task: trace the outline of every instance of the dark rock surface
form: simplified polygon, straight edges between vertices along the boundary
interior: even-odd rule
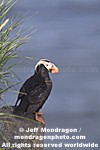
[[[43,131],[42,133],[40,129],[44,127],[44,125],[36,121],[31,119],[18,116],[14,115],[13,114],[13,107],[3,106],[5,107],[0,108],[0,148],[7,150],[19,150],[17,149],[25,150],[29,149],[30,150],[43,150],[43,148],[36,147],[34,148],[33,144],[43,144],[43,140],[40,140],[39,137],[44,135]],[[27,133],[28,129],[33,129],[33,132],[28,132]],[[15,136],[17,136],[17,140],[16,138]]]

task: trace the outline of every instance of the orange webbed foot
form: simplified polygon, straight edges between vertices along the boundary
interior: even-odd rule
[[[36,112],[35,115],[35,120],[43,124],[45,124],[45,122],[43,118],[42,117],[43,113],[42,115],[42,112]]]

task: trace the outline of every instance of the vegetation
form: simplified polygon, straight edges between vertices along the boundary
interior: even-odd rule
[[[5,91],[6,93],[8,89],[15,85],[15,82],[14,84],[9,81],[9,77],[13,75],[12,68],[15,64],[11,63],[13,59],[18,58],[18,52],[19,54],[18,48],[23,44],[27,42],[28,36],[23,36],[23,34],[21,32],[21,28],[22,20],[23,18],[18,19],[14,19],[15,17],[14,16],[6,17],[9,16],[8,13],[14,5],[16,2],[12,0],[1,0],[0,9],[0,98],[1,100],[4,93],[5,95]]]

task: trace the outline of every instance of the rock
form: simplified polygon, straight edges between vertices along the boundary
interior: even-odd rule
[[[44,133],[42,131],[41,133],[41,128],[44,128],[44,125],[34,120],[27,118],[19,116],[14,115],[13,112],[13,107],[3,106],[5,107],[0,108],[0,148],[3,148],[7,150],[18,150],[20,148],[22,150],[38,150],[42,150],[45,148],[41,147],[35,147],[34,149],[35,144],[42,144],[43,146],[43,139],[39,139],[39,137],[43,138]],[[29,130],[30,128],[30,132]]]

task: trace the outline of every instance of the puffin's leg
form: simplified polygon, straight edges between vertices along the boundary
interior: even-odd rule
[[[40,112],[36,112],[35,115],[35,120],[42,123],[43,124],[45,124],[45,122],[41,116],[44,115]]]
[[[39,116],[43,116],[43,113],[39,111],[40,112],[35,112],[32,114],[37,114]]]
[[[36,112],[38,116],[42,116],[43,115],[42,112],[38,111],[40,112]]]

